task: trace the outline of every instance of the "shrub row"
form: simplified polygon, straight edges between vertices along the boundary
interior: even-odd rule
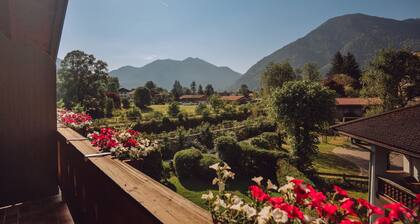
[[[288,154],[283,152],[256,148],[256,147],[244,142],[238,144],[236,140],[231,137],[224,136],[216,139],[216,149],[219,156],[222,160],[228,163],[237,174],[239,176],[245,177],[262,176],[273,179],[274,181],[276,174],[276,163],[278,159],[283,158],[288,158]]]
[[[284,134],[286,133],[269,132],[265,132],[260,135],[256,137],[252,138],[250,144],[263,149],[280,149],[285,140],[286,135]]]
[[[160,120],[153,119],[149,121],[142,121],[137,123],[132,129],[142,132],[151,133],[160,133],[165,131],[168,132],[173,131],[182,126],[186,129],[190,129],[200,125],[201,124],[206,122],[210,124],[217,124],[221,123],[226,120],[233,120],[242,121],[246,119],[250,116],[250,112],[236,112],[233,114],[228,114],[222,113],[222,114],[205,117],[187,117],[180,119],[164,117]]]
[[[262,121],[258,123],[256,124],[258,125],[251,125],[247,126],[242,129],[239,130],[236,134],[237,140],[240,141],[254,137],[264,132],[272,132],[276,131],[277,127],[276,123],[271,121]]]
[[[221,161],[216,156],[208,154],[202,154],[200,150],[193,148],[187,149],[179,151],[175,154],[174,159],[174,165],[177,176],[181,179],[185,179],[194,178],[201,179],[205,181],[208,181],[215,177],[215,173],[208,167],[211,165]]]

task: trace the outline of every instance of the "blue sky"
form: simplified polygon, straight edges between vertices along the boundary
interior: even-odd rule
[[[303,36],[331,17],[353,13],[362,13],[377,16],[397,19],[420,18],[420,0],[295,0],[291,1],[279,0],[70,0],[68,6],[59,54],[60,59],[68,52],[75,49],[79,49],[92,54],[108,63],[111,70],[125,65],[142,66],[155,60],[168,58],[180,60],[190,57],[198,57],[220,66],[227,66],[239,72],[243,73],[260,59],[287,44]]]

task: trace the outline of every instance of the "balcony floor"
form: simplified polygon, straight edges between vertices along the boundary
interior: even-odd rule
[[[74,224],[73,220],[66,204],[61,198],[61,195],[57,195],[49,198],[38,201],[22,203],[10,207],[0,208],[0,224],[54,224]]]

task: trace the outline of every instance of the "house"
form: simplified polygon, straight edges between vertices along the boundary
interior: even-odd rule
[[[118,91],[121,98],[128,98],[129,96],[129,92],[131,91],[125,88],[120,88]]]
[[[196,104],[201,103],[205,103],[207,100],[207,96],[205,95],[183,95],[178,99],[183,103],[192,103]]]
[[[209,213],[148,176],[128,165],[107,155],[99,154],[87,139],[68,127],[62,127],[57,124],[56,91],[56,63],[68,0],[48,0],[36,1],[14,0],[1,0],[0,5],[0,66],[2,70],[0,74],[0,128],[0,219],[2,223],[107,223],[111,224],[126,223],[153,223],[190,224],[213,223]]]
[[[365,111],[366,107],[370,106],[381,105],[382,101],[378,98],[337,98],[335,99],[336,109],[336,119],[337,119],[344,122],[350,120],[362,117]]]
[[[242,95],[231,95],[229,96],[221,96],[220,99],[227,102],[231,102],[235,103],[242,104],[249,102],[250,99],[249,98]]]
[[[395,110],[370,117],[364,118],[333,126],[332,129],[340,134],[350,137],[368,146],[370,153],[369,192],[369,199],[372,204],[379,206],[391,202],[400,202],[410,207],[414,206],[415,195],[420,192],[420,105],[416,105]],[[394,168],[391,164],[390,153],[401,155],[402,163],[401,168]]]

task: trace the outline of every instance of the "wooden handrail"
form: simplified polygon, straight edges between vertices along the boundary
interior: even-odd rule
[[[72,141],[66,141],[70,139],[83,138],[78,133],[69,128],[58,128],[58,132],[59,178],[60,186],[64,199],[67,203],[74,219],[79,223],[172,223],[176,224],[193,223],[213,223],[210,214],[203,209],[129,165],[110,156],[94,157],[85,157],[98,152],[88,140]]]
[[[399,202],[405,205],[410,208],[413,208],[415,205],[416,194],[409,189],[406,188],[386,178],[381,177],[377,177],[378,181],[378,194],[383,196],[395,202]]]

